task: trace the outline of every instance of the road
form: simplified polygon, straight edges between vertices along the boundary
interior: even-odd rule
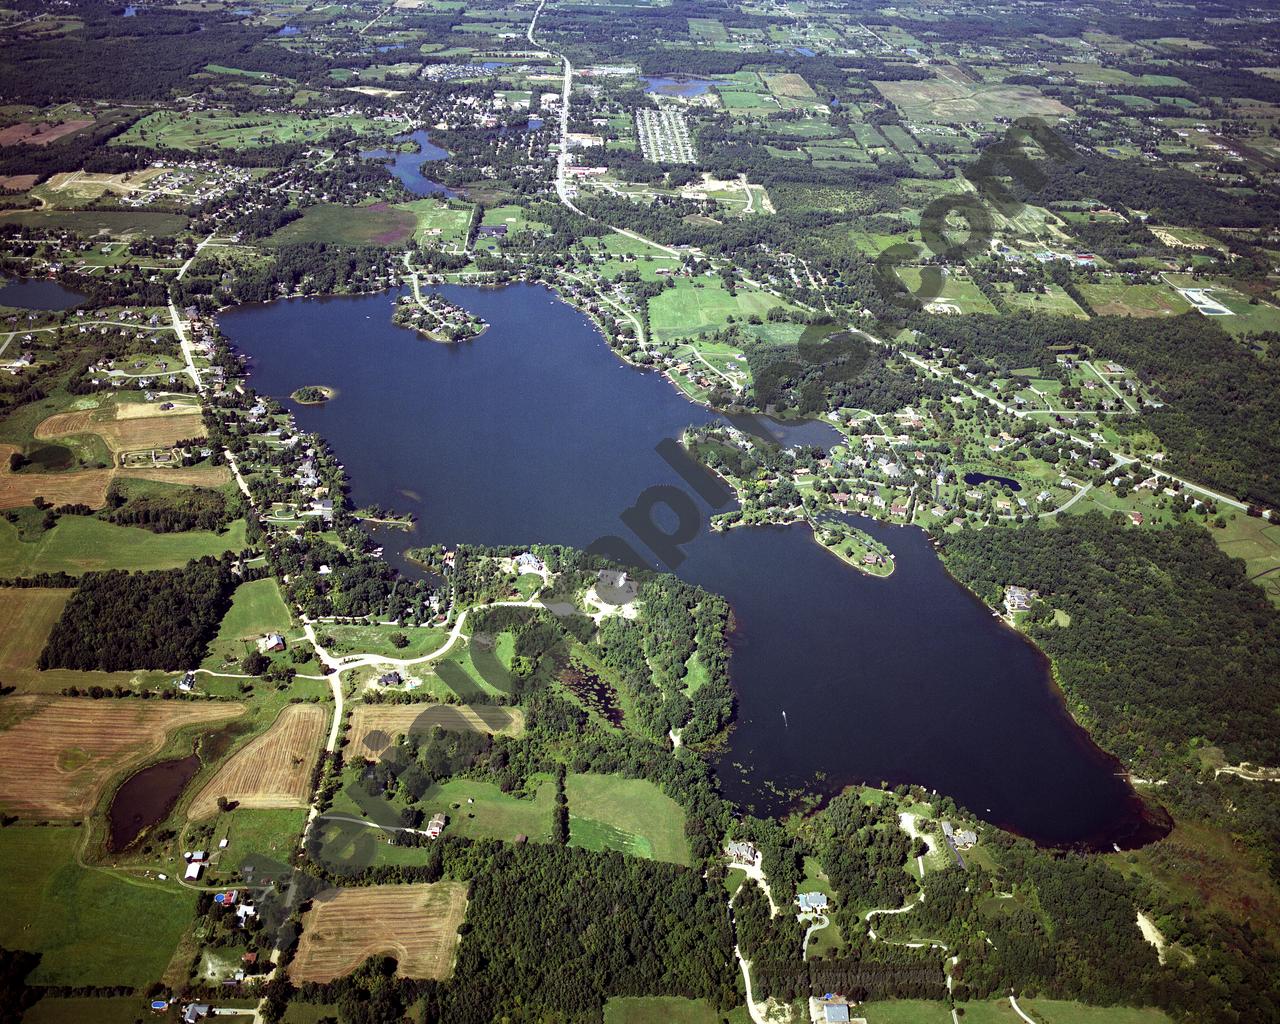
[[[1035,1020],[1022,1011],[1016,1000],[1015,996],[1011,994],[1009,998],[1010,1005],[1018,1016],[1027,1024],[1038,1024]]]

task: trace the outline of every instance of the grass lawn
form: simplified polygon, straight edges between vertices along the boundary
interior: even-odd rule
[[[685,813],[681,806],[665,794],[652,782],[613,775],[574,775],[569,776],[566,782],[566,792],[570,814],[570,845],[598,851],[615,850],[636,856],[685,865],[689,864],[689,848],[684,832]]]
[[[317,635],[331,637],[336,642],[331,646],[335,654],[344,654],[354,652],[370,653],[395,658],[416,658],[432,653],[448,641],[449,631],[442,628],[430,628],[375,625],[333,625],[327,624],[321,627]],[[391,636],[402,635],[409,643],[400,649],[392,643]]]
[[[863,1016],[871,1024],[951,1024],[951,1015],[947,1003],[919,1000],[886,1000],[861,1004],[851,1016]],[[974,1024],[984,1019],[970,1014],[970,1007],[983,1004],[966,1004],[965,1024]],[[1011,1018],[1016,1021],[1016,1016]]]
[[[12,826],[0,831],[0,890],[6,910],[0,917],[0,945],[41,952],[44,958],[28,980],[36,985],[127,985],[143,987],[161,976],[181,935],[194,913],[196,894],[170,883],[127,881],[104,870],[78,867],[75,852],[83,834],[76,828]]]
[[[675,997],[614,997],[607,1002],[604,1013],[604,1024],[720,1024],[721,1018],[710,1005],[702,1001]]]
[[[305,808],[282,809],[260,809],[239,807],[229,812],[220,813],[213,819],[214,833],[212,841],[206,844],[216,850],[217,864],[210,872],[210,878],[230,877],[237,872],[242,861],[250,856],[288,862],[296,848],[309,812]],[[228,848],[218,851],[218,841],[228,838]]]
[[[648,303],[653,340],[661,342],[703,334],[727,326],[729,316],[744,318],[753,313],[763,317],[771,308],[785,304],[768,293],[743,287],[738,287],[736,295],[730,295],[717,278],[678,278],[673,288],[666,289]]]
[[[1086,283],[1079,286],[1081,292],[1095,312],[1101,315],[1126,315],[1140,317],[1172,316],[1187,312],[1192,307],[1178,293],[1166,285],[1108,283],[1090,284]]]
[[[451,244],[459,247],[463,245],[473,216],[473,208],[469,205],[442,204],[438,200],[427,198],[402,204],[394,209],[412,214],[414,219],[413,236],[416,241],[437,244]]]
[[[239,659],[252,652],[256,640],[268,632],[287,633],[291,626],[290,616],[275,580],[268,578],[241,584],[235,591],[232,603],[221,623],[218,634],[210,646],[210,658],[220,661],[224,658]]]
[[[87,516],[62,516],[52,530],[43,532],[33,541],[20,540],[15,525],[0,520],[0,576],[23,576],[43,572],[64,571],[71,574],[118,568],[134,570],[181,567],[194,558],[242,550],[246,545],[244,520],[236,520],[223,534],[203,530],[159,535],[138,527],[118,526]]]
[[[1048,284],[1045,293],[1021,292],[1015,291],[1012,286],[997,286],[1006,302],[1013,308],[1084,318],[1088,316],[1058,284]]]
[[[551,780],[540,780],[535,797],[523,798],[504,793],[494,784],[464,779],[452,779],[430,788],[418,804],[428,817],[441,810],[449,819],[446,831],[471,838],[489,838],[510,841],[522,833],[531,841],[550,842],[555,786]]]

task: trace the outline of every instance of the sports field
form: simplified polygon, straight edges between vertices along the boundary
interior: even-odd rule
[[[523,731],[523,714],[519,709],[487,705],[410,704],[359,704],[352,715],[349,734],[349,756],[376,760],[383,749],[399,735],[427,733],[435,726],[454,731],[470,731],[517,736]]]
[[[293,982],[327,982],[348,973],[370,956],[383,954],[395,956],[401,977],[443,979],[451,973],[458,943],[457,931],[467,910],[466,884],[443,880],[434,884],[388,885],[328,890],[317,895],[302,920],[303,932],[288,973]]]
[[[316,704],[295,704],[285,707],[269,729],[234,753],[193,800],[188,810],[189,820],[199,820],[217,813],[219,797],[223,797],[237,805],[253,809],[274,809],[306,807],[310,796],[312,772],[325,734],[328,717],[326,709]]]
[[[684,831],[685,815],[683,808],[651,782],[614,775],[574,774],[566,779],[566,789],[570,818],[570,845],[598,851],[615,850],[635,856],[685,865],[689,864],[690,855]]]
[[[0,701],[0,807],[29,818],[52,819],[76,818],[90,812],[111,781],[162,749],[171,732],[186,726],[228,721],[242,714],[245,706],[235,703],[124,700],[23,696],[12,696]]]
[[[78,867],[75,853],[83,837],[82,829],[70,827],[37,827],[17,825],[0,830],[0,896],[6,911],[0,915],[0,946],[40,951],[42,960],[27,981],[35,985],[130,985],[143,988],[161,976],[195,909],[196,893],[170,883],[127,881],[104,869]],[[142,1002],[135,998],[135,1016],[142,1014]],[[65,1020],[113,1020],[96,1016]]]

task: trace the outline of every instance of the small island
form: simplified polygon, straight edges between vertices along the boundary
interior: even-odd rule
[[[308,385],[296,389],[290,396],[294,402],[305,405],[321,405],[333,398],[336,393],[335,389],[327,386],[319,385]]]
[[[428,294],[420,297],[403,296],[397,304],[393,316],[393,323],[412,329],[431,340],[450,343],[469,340],[482,334],[490,325],[482,318],[474,315],[436,294]]]

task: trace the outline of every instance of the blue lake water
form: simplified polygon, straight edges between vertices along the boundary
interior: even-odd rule
[[[717,769],[725,795],[759,813],[782,813],[793,801],[775,788],[830,795],[855,782],[914,782],[947,793],[989,820],[1046,843],[1104,848],[1137,845],[1159,835],[1117,768],[1071,719],[1053,688],[1044,657],[947,575],[923,532],[858,521],[896,553],[896,571],[885,581],[859,574],[820,549],[805,526],[710,531],[708,506],[698,501],[702,527],[684,547],[678,575],[725,595],[735,611],[732,673],[739,696],[739,719]],[[492,327],[477,340],[458,346],[436,345],[390,323],[392,295],[284,301],[229,310],[220,319],[229,339],[252,358],[251,384],[282,400],[303,383],[339,384],[339,394],[324,406],[292,407],[302,427],[325,435],[351,474],[354,503],[390,506],[420,517],[413,532],[381,531],[377,539],[401,568],[405,548],[436,542],[511,543],[558,542],[585,547],[604,535],[618,535],[649,555],[618,518],[651,485],[688,486],[654,449],[658,443],[717,415],[684,399],[663,377],[620,364],[589,320],[541,287],[518,285],[500,289],[444,287],[441,294],[485,318]],[[830,440],[831,428],[811,424],[781,429],[788,443]]]
[[[456,192],[427,177],[423,172],[423,165],[448,158],[447,150],[431,142],[427,130],[420,130],[397,138],[393,141],[400,143],[411,139],[419,144],[419,151],[412,153],[397,152],[386,149],[363,151],[361,155],[369,159],[390,159],[389,170],[412,193],[419,196],[434,195],[450,198],[456,196]]]
[[[5,306],[37,310],[61,310],[71,308],[79,304],[85,298],[84,294],[68,288],[52,279],[25,279],[0,280],[0,306]]]
[[[646,84],[645,92],[687,98],[699,96],[708,92],[715,84],[712,80],[688,76],[640,76]]]

